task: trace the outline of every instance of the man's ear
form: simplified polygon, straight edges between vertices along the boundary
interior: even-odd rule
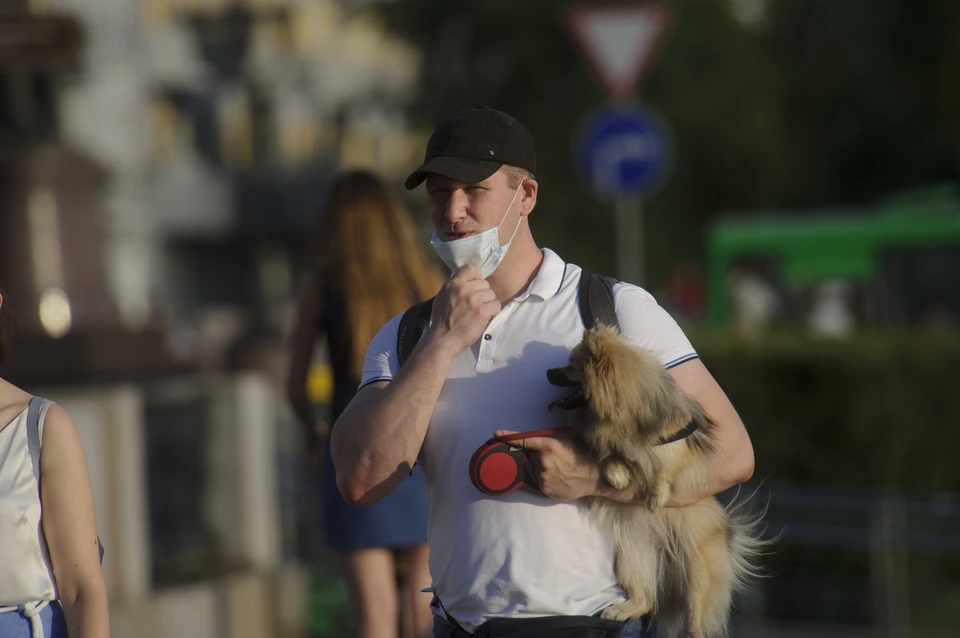
[[[521,186],[521,204],[519,212],[519,216],[525,216],[530,214],[536,205],[538,189],[538,184],[534,178],[525,178]]]
[[[0,293],[0,308],[2,308],[3,304],[3,295],[1,291]]]

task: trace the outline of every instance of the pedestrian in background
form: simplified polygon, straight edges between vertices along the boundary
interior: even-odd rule
[[[414,223],[393,192],[382,180],[365,170],[342,173],[332,184],[325,211],[316,229],[313,266],[304,283],[293,337],[288,390],[289,398],[311,441],[323,447],[322,476],[322,500],[325,540],[340,556],[356,613],[358,638],[390,638],[398,635],[400,607],[407,604],[416,638],[432,635],[431,595],[420,592],[431,584],[426,541],[429,509],[424,478],[417,467],[389,497],[371,506],[355,506],[346,502],[338,489],[328,441],[329,423],[334,423],[358,389],[367,347],[382,325],[413,304],[434,296],[445,280],[430,260],[424,243],[418,237]],[[315,343],[325,338],[333,379],[333,394],[328,419],[318,421],[306,394],[306,382]],[[409,600],[400,602],[397,589],[395,554],[401,558]]]
[[[101,568],[92,489],[79,436],[68,412],[59,406],[34,396],[0,378],[0,637],[9,638],[110,638],[107,592]],[[9,346],[10,313],[0,292],[0,364],[6,358]]]

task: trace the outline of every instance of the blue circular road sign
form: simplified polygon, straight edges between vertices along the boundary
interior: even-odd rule
[[[627,107],[607,107],[592,115],[585,123],[578,138],[578,162],[585,177],[600,195],[613,198],[623,196],[645,194],[660,184],[668,174],[672,161],[672,141],[666,124],[656,113],[647,108]]]

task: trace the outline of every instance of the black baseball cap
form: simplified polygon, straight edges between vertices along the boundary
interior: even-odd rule
[[[463,183],[474,184],[490,177],[503,165],[518,167],[536,174],[536,151],[532,136],[526,128],[510,115],[488,107],[475,107],[458,112],[436,127],[428,142],[423,164],[406,179],[405,186],[408,190],[415,188],[423,182],[429,174],[438,174]]]

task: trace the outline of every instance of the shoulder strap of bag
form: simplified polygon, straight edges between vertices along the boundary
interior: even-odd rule
[[[582,271],[578,288],[578,301],[580,313],[584,326],[589,329],[600,323],[615,328],[619,328],[613,293],[613,286],[617,283],[616,279],[588,272]]]
[[[28,404],[27,419],[27,440],[28,450],[36,480],[39,486],[41,474],[40,458],[41,440],[40,425],[45,417],[51,401],[38,397],[33,397]]]
[[[397,338],[397,350],[399,365],[403,365],[415,348],[422,336],[431,315],[434,298],[430,298],[411,307],[405,312],[400,321]]]
[[[52,402],[40,397],[34,396],[28,404],[27,419],[27,440],[28,450],[39,491],[41,476],[40,454],[41,450],[41,433],[40,429],[49,408]],[[102,564],[104,548],[98,536],[97,540],[100,560]]]

